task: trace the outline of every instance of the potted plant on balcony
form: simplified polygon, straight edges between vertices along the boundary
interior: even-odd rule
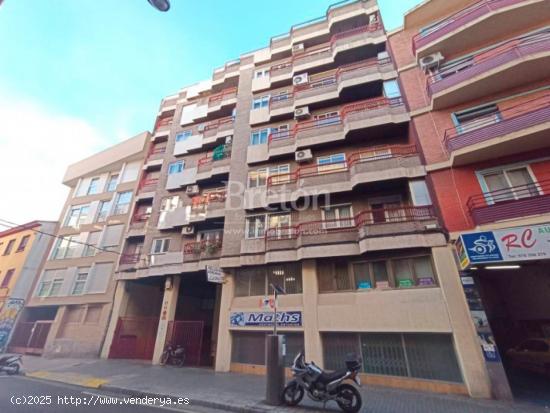
[[[210,242],[206,243],[205,247],[205,251],[207,255],[212,255],[216,253],[219,250],[220,246],[220,242],[218,241],[212,241],[214,242]]]

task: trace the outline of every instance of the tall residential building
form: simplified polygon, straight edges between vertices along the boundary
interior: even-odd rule
[[[145,132],[119,144],[69,166],[62,182],[71,189],[63,208],[55,239],[30,296],[20,317],[9,344],[10,350],[52,356],[97,356],[103,343],[110,315],[115,287],[113,275],[120,253],[124,233],[134,202],[134,198],[150,134]]]
[[[54,233],[57,222],[41,221],[33,221],[26,224],[7,229],[0,232],[0,352],[5,350],[17,319],[24,305],[36,277],[51,245],[52,238],[46,234]]]
[[[389,37],[403,92],[409,104],[411,123],[424,157],[443,224],[456,244],[462,275],[462,283],[483,351],[494,397],[505,398],[521,394],[521,389],[513,384],[528,385],[530,392],[548,386],[535,378],[528,379],[520,368],[550,372],[550,364],[539,357],[550,349],[550,286],[548,275],[550,258],[550,96],[550,2],[543,0],[432,0],[423,3],[406,14],[403,28]]]
[[[275,283],[287,292],[279,300],[279,330],[286,334],[287,364],[301,348],[307,357],[327,369],[340,368],[346,352],[362,353],[364,378],[367,383],[489,397],[489,380],[476,334],[462,290],[452,248],[433,205],[434,195],[426,183],[427,172],[411,119],[409,103],[401,96],[399,76],[376,1],[343,1],[329,8],[323,17],[293,26],[289,32],[272,38],[265,48],[244,54],[214,71],[212,78],[185,88],[162,101],[137,194],[116,275],[118,281],[111,320],[102,355],[113,358],[140,358],[158,362],[166,342],[185,345],[188,365],[210,366],[218,371],[265,373],[264,338],[274,323],[269,299]],[[207,282],[207,271],[212,275],[224,270],[224,283]]]

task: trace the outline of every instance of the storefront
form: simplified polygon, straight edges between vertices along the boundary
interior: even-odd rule
[[[492,381],[493,391],[497,397],[504,398],[511,393],[514,397],[550,401],[550,224],[544,224],[462,234],[456,244],[461,270],[461,279],[472,318],[476,327],[486,362]]]

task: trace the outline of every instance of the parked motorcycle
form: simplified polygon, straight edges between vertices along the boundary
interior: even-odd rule
[[[284,403],[290,406],[296,406],[302,399],[305,392],[312,401],[323,402],[324,407],[328,401],[333,400],[337,403],[341,410],[347,413],[355,413],[359,412],[362,406],[362,399],[357,387],[349,382],[344,383],[344,381],[352,381],[358,386],[360,386],[360,380],[357,375],[361,367],[361,360],[354,355],[348,355],[346,359],[346,368],[329,373],[325,372],[313,363],[306,363],[303,353],[299,353],[294,360],[292,368],[293,378],[285,387],[283,393],[283,399]]]
[[[19,373],[21,367],[22,361],[22,355],[16,354],[4,354],[0,356],[0,372],[5,372],[9,375],[15,375]]]
[[[185,351],[184,347],[180,345],[176,345],[175,349],[172,345],[167,345],[161,357],[161,364],[165,365],[166,364],[172,364],[179,367],[183,367],[185,360]]]

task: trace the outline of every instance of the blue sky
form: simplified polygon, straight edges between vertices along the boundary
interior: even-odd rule
[[[152,127],[161,97],[175,92],[185,85],[210,77],[213,69],[245,52],[265,46],[272,35],[286,32],[292,24],[322,16],[333,0],[277,0],[260,2],[249,0],[222,1],[218,0],[172,0],[172,9],[166,14],[155,10],[144,0],[6,0],[0,8],[0,112],[4,107],[4,114],[0,113],[0,172],[6,177],[4,169],[10,166],[6,159],[30,160],[49,171],[38,180],[48,188],[58,185],[67,165],[104,147]],[[403,13],[421,1],[417,0],[378,0],[387,30],[401,25]],[[60,190],[51,189],[52,206],[39,216],[29,208],[26,213],[19,209],[4,212],[0,207],[0,218],[27,220],[38,218],[55,219],[63,201],[54,199]],[[15,199],[37,185],[36,176],[29,174],[24,185],[5,187],[6,183],[0,183],[1,193],[12,192]],[[48,144],[22,145],[21,139],[44,139],[47,135]],[[18,130],[18,126],[33,126],[32,138]]]

